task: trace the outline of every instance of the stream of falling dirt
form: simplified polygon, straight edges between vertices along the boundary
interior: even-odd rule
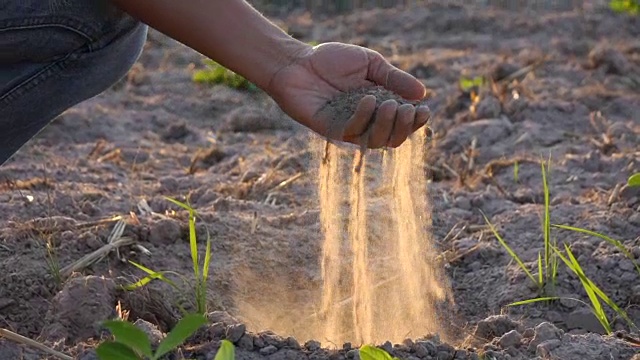
[[[323,326],[322,338],[336,344],[351,342],[358,344],[383,342],[387,340],[399,342],[408,337],[418,337],[433,333],[442,333],[435,304],[446,299],[448,286],[441,279],[434,266],[434,252],[429,231],[431,219],[426,191],[427,187],[424,171],[424,139],[415,135],[398,149],[389,150],[377,168],[366,164],[373,162],[366,159],[359,172],[341,172],[344,151],[332,145],[327,145],[324,159],[320,167],[320,188],[321,220],[325,236],[321,265],[323,288],[320,314]],[[343,236],[344,220],[341,209],[344,198],[345,176],[351,176],[349,197],[348,236]],[[382,197],[381,208],[368,211],[369,195],[385,187],[391,191],[379,191],[376,196]],[[371,178],[377,177],[377,186],[366,180],[369,168],[376,172]],[[348,241],[350,246],[344,246],[344,241]]]

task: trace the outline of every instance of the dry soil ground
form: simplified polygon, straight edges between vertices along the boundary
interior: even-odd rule
[[[633,330],[609,312],[617,336],[601,336],[601,328],[583,303],[567,301],[506,308],[508,303],[537,296],[526,277],[487,229],[479,211],[483,210],[518,254],[532,267],[542,246],[541,220],[543,195],[539,159],[550,159],[551,221],[595,230],[622,241],[638,260],[640,256],[640,192],[622,186],[628,175],[640,168],[640,18],[614,14],[600,1],[551,6],[549,2],[515,6],[510,2],[426,2],[420,5],[373,8],[343,15],[316,8],[312,16],[297,7],[268,9],[292,34],[306,41],[343,41],[372,47],[422,80],[430,90],[434,137],[426,151],[434,235],[456,302],[447,314],[449,329],[446,344],[430,334],[420,334],[392,349],[401,358],[430,359],[489,359],[630,359],[639,350]],[[132,295],[116,291],[115,282],[143,275],[113,252],[96,264],[80,269],[58,286],[47,265],[45,243],[51,242],[62,268],[104,245],[114,226],[110,218],[120,215],[128,221],[124,234],[150,251],[150,255],[131,245],[120,249],[120,256],[159,270],[172,270],[187,274],[191,270],[185,215],[162,197],[190,198],[206,222],[214,243],[209,297],[212,310],[236,312],[239,298],[257,305],[247,332],[231,318],[214,312],[211,327],[192,338],[182,353],[198,359],[211,359],[221,338],[228,336],[237,342],[239,359],[345,359],[356,355],[349,345],[291,339],[286,333],[256,332],[283,309],[259,298],[275,285],[285,283],[291,297],[303,299],[320,286],[318,259],[321,243],[316,181],[318,163],[307,132],[282,115],[263,94],[193,84],[190,73],[201,64],[202,56],[153,31],[141,59],[126,79],[98,97],[70,109],[0,170],[0,326],[39,340],[82,359],[96,359],[91,350],[100,336],[96,322],[113,316],[119,301],[133,320],[142,319],[166,332],[176,321],[175,296],[159,283]],[[640,325],[640,277],[629,260],[614,247],[597,238],[554,230],[559,243],[569,243],[588,276]],[[530,69],[475,99],[458,89],[459,78],[487,75],[499,80],[530,65]],[[556,294],[588,301],[578,279],[563,267],[559,273]],[[43,354],[0,338],[0,359],[42,359]],[[140,210],[144,201],[155,214]]]

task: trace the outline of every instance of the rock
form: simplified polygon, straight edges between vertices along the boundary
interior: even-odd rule
[[[304,345],[307,350],[311,351],[315,351],[321,348],[321,343],[315,340],[309,340]]]
[[[207,317],[210,323],[222,323],[226,326],[234,324],[238,324],[241,322],[226,312],[224,311],[214,311],[207,314]]]
[[[557,348],[561,345],[561,341],[557,339],[551,339],[553,340],[549,340],[545,341],[537,346],[536,350],[536,354],[545,357],[550,357],[552,351]]]
[[[393,344],[389,341],[387,341],[383,344],[382,344],[381,348],[387,352],[387,353],[391,353],[393,350]]]
[[[358,350],[354,349],[352,349],[347,351],[346,356],[349,359],[354,359],[358,353]]]
[[[111,279],[97,276],[80,276],[68,280],[61,291],[53,298],[49,309],[44,319],[45,325],[41,333],[43,339],[54,341],[64,340],[73,343],[99,335],[100,323],[113,317],[115,313],[116,294],[117,290],[115,282]]]
[[[250,334],[244,333],[241,338],[238,340],[237,345],[240,348],[249,351],[253,351],[254,347],[254,338]]]
[[[538,345],[544,342],[549,340],[560,339],[563,333],[563,332],[552,324],[547,322],[543,322],[534,328],[534,335],[529,345],[529,351],[534,352]]]
[[[272,355],[278,351],[278,349],[276,346],[272,345],[268,345],[265,347],[260,349],[259,352],[261,355],[266,356]]]
[[[157,346],[164,338],[165,334],[161,331],[153,324],[142,319],[137,319],[134,323],[135,327],[136,326],[144,332],[147,336],[153,346]]]
[[[633,304],[640,305],[640,285],[636,285],[632,288],[632,292],[630,298],[630,303]]]
[[[238,342],[243,335],[244,335],[246,330],[246,326],[243,324],[232,324],[234,325],[230,325],[226,328],[226,332],[225,335],[226,339],[234,343],[234,344]]]
[[[451,360],[452,358],[452,353],[444,351],[439,351],[436,356],[436,360]]]
[[[226,331],[226,326],[221,322],[216,322],[218,323],[214,323],[209,326],[208,331],[212,339],[217,340],[222,339],[224,335],[225,337]]]
[[[437,349],[436,345],[432,342],[427,340],[422,340],[424,341],[418,341],[415,343],[415,347],[414,352],[418,353],[419,350],[421,354],[424,354],[424,356],[420,355],[418,356],[424,357],[429,356],[433,356],[437,354]]]
[[[286,340],[286,346],[291,349],[297,350],[301,349],[301,347],[298,341],[293,337],[288,337]]]
[[[606,333],[605,329],[601,325],[597,318],[590,309],[585,308],[581,308],[574,311],[565,317],[565,324],[568,330],[575,329],[583,329],[588,331],[602,334]]]
[[[162,244],[162,245],[173,244],[180,241],[182,238],[182,230],[180,225],[177,221],[170,219],[162,219],[152,224],[149,233],[149,242],[157,245]]]
[[[522,335],[516,330],[512,330],[501,336],[498,341],[498,345],[504,349],[507,349],[511,347],[518,347],[521,343],[522,339]]]
[[[259,334],[259,336],[264,340],[267,345],[271,345],[275,346],[279,349],[285,346],[286,344],[286,339],[270,331],[266,331]]]
[[[521,325],[505,315],[495,315],[487,318],[478,322],[476,329],[473,336],[491,341],[494,337],[500,337],[510,331],[515,330],[521,330]]]
[[[631,261],[627,259],[624,259],[618,263],[618,266],[621,270],[631,272],[635,271],[635,269],[634,265]]]

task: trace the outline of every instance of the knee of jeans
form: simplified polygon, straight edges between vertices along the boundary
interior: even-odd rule
[[[0,64],[37,63],[49,63],[68,56],[73,53],[93,52],[109,46],[124,37],[130,37],[141,24],[129,15],[116,7],[108,0],[81,1],[73,0],[22,0],[20,1],[11,1],[1,6],[0,19]]]

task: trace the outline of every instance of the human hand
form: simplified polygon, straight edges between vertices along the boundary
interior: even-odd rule
[[[281,69],[273,76],[266,90],[269,94],[289,116],[319,134],[333,140],[343,141],[361,145],[363,135],[367,135],[367,148],[398,147],[414,132],[426,124],[431,114],[427,106],[415,106],[411,104],[400,104],[394,100],[385,101],[376,109],[376,98],[371,95],[364,96],[358,104],[354,114],[341,128],[340,134],[333,131],[332,125],[335,121],[326,113],[320,111],[328,101],[344,92],[358,88],[379,85],[409,101],[417,101],[424,98],[426,90],[422,83],[409,74],[394,67],[377,52],[358,46],[339,43],[326,43],[315,47],[299,55],[295,61]]]

